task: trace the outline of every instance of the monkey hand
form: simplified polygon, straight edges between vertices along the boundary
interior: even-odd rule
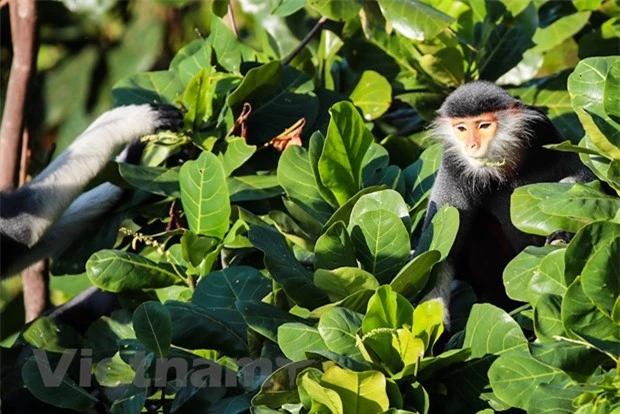
[[[163,104],[151,104],[150,107],[152,113],[155,119],[153,123],[154,125],[155,131],[168,130],[177,131],[183,127],[183,115],[179,109],[171,105]]]
[[[566,231],[558,230],[547,236],[545,241],[545,245],[553,245],[568,244],[571,240],[574,234]]]

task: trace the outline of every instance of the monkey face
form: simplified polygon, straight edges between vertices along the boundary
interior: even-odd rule
[[[471,117],[451,118],[451,126],[453,135],[458,141],[461,147],[462,152],[470,159],[470,163],[474,166],[481,166],[485,164],[481,161],[488,156],[491,141],[495,138],[498,127],[498,121],[495,113],[485,113]]]

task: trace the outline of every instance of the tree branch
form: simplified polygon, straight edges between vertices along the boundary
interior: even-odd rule
[[[29,83],[33,66],[36,12],[35,0],[10,0],[9,6],[11,30],[13,47],[13,57],[9,79],[7,87],[5,106],[0,129],[0,174],[0,189],[13,188],[17,181],[20,156],[20,144],[24,122],[24,112]]]

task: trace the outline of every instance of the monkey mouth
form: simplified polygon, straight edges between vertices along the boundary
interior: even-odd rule
[[[494,160],[484,157],[480,157],[482,158],[474,158],[479,162],[484,166],[489,167],[501,167],[505,165],[506,164],[506,160],[505,158],[501,160]]]

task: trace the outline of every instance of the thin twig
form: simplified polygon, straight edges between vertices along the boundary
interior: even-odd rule
[[[295,48],[287,57],[283,59],[283,64],[289,64],[300,51],[309,43],[312,38],[321,28],[327,21],[327,17],[324,16],[319,19],[315,25],[310,31]]]
[[[230,22],[231,28],[234,34],[237,39],[239,38],[235,17],[233,9],[231,2],[229,2],[228,7],[228,13],[227,13],[230,20]]]

